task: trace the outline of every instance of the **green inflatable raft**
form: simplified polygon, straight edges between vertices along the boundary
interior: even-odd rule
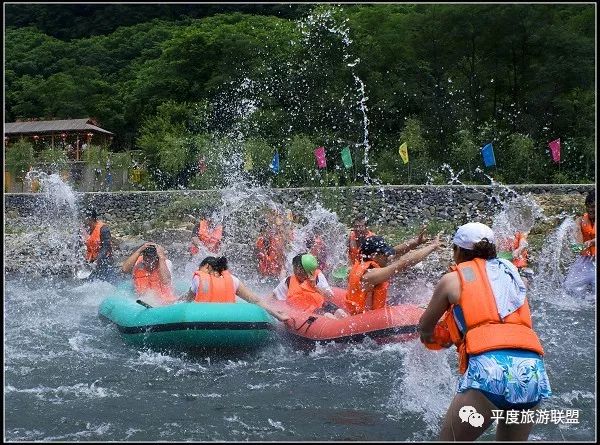
[[[131,286],[123,285],[117,287],[117,295],[108,297],[102,302],[99,308],[100,318],[115,325],[126,342],[133,345],[160,349],[179,350],[212,349],[247,350],[262,346],[270,340],[275,328],[274,320],[262,307],[244,302],[232,303],[198,303],[188,302],[156,307],[148,307],[135,301],[133,293],[127,292]]]

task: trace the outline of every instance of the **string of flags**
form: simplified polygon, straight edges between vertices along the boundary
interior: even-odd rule
[[[496,165],[493,143],[490,142],[484,145],[480,150],[485,167],[491,167]],[[325,147],[321,146],[314,149],[314,153],[317,169],[323,169],[327,167],[326,152]],[[548,143],[553,162],[560,163],[561,159],[561,140],[558,138]],[[348,169],[353,167],[353,161],[350,147],[346,146],[340,152],[342,161],[345,168]],[[399,155],[405,165],[409,163],[409,158],[407,142],[403,142],[399,147]],[[278,174],[280,170],[280,163],[279,152],[276,151],[269,166],[270,170]],[[253,160],[248,152],[245,158],[244,169],[249,172],[253,167]],[[205,172],[206,166],[205,161],[201,159],[200,166],[200,170]]]

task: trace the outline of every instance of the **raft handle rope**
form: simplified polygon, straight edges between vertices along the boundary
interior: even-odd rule
[[[317,317],[313,316],[309,316],[300,326],[296,327],[295,324],[295,319],[292,318],[285,322],[293,325],[292,326],[294,330],[298,331],[306,324],[307,324],[307,328],[305,330],[306,333],[308,329],[313,322],[317,320]]]
[[[154,307],[145,302],[140,299],[137,299],[136,302],[137,303],[145,307],[146,308],[151,308]]]

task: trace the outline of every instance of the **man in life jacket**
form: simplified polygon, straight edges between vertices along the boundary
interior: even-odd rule
[[[501,251],[498,256],[505,259],[510,259],[515,266],[520,271],[526,268],[528,264],[528,252],[527,250],[528,244],[527,240],[528,232],[516,231],[515,235],[504,239],[498,240],[498,246]]]
[[[93,208],[87,208],[84,214],[85,239],[86,251],[85,260],[94,268],[87,280],[97,279],[101,280],[112,281],[116,278],[114,267],[114,263],[111,234],[107,225],[102,221],[98,219],[97,211]]]
[[[352,228],[349,235],[348,246],[348,256],[350,265],[353,265],[357,261],[361,261],[361,252],[360,247],[367,237],[375,236],[375,234],[368,229],[367,225],[368,221],[366,216],[360,215],[355,217],[352,223]]]
[[[215,224],[209,217],[202,217],[195,226],[192,232],[191,242],[189,249],[191,255],[197,255],[200,251],[200,246],[204,245],[209,252],[215,253],[219,251],[223,234],[223,226],[220,224]]]
[[[285,220],[282,215],[275,211],[271,211],[267,216],[265,224],[261,228],[260,232],[255,244],[258,263],[258,270],[261,276],[272,276],[281,277],[285,272],[284,266],[286,245],[293,238],[293,233],[288,226],[290,222]]]
[[[533,329],[529,306],[526,297],[526,284],[511,261],[497,258],[493,231],[486,225],[479,223],[468,223],[458,228],[453,240],[453,255],[456,265],[441,278],[419,323],[420,340],[430,349],[436,350],[456,345],[460,377],[456,394],[449,407],[442,425],[439,440],[474,441],[493,423],[493,410],[517,410],[520,418],[523,411],[534,409],[541,400],[552,395],[542,356],[544,351],[537,335]],[[533,423],[509,423],[502,416],[496,430],[496,440],[527,441]]]
[[[329,285],[324,275],[319,269],[316,257],[311,254],[303,253],[295,256],[292,260],[293,274],[288,277],[279,284],[273,291],[272,298],[280,300],[286,300],[289,305],[301,310],[325,316],[329,318],[343,318],[348,316],[347,312],[330,301],[334,296],[333,291]]]
[[[194,272],[191,286],[188,293],[179,298],[182,301],[192,301],[198,303],[236,303],[236,295],[250,303],[263,307],[269,313],[281,321],[286,321],[289,317],[284,312],[277,310],[271,310],[263,299],[252,292],[240,279],[229,272],[227,262],[227,258],[210,256],[203,259],[199,266],[198,270]]]
[[[596,292],[596,245],[595,196],[595,191],[590,191],[586,197],[585,201],[586,213],[576,219],[573,232],[573,236],[576,242],[582,244],[582,248],[577,259],[570,268],[565,279],[564,287],[570,293],[582,297],[588,292],[590,287],[594,296]]]
[[[357,261],[361,261],[361,249],[360,247],[366,238],[374,236],[376,235],[368,229],[366,216],[360,215],[353,220],[353,228],[350,232],[348,246],[348,252],[350,267]],[[399,257],[414,249],[425,242],[426,238],[426,232],[427,226],[423,225],[418,235],[412,239],[409,240],[392,247],[394,251],[393,255]]]
[[[121,271],[127,274],[131,273],[133,280],[135,289],[137,294],[151,299],[156,304],[163,305],[170,304],[176,301],[172,285],[172,274],[171,276],[172,265],[171,261],[166,258],[164,248],[158,244],[152,243],[144,243],[123,262]]]
[[[382,308],[386,306],[389,281],[391,277],[422,261],[426,257],[441,246],[440,235],[438,235],[433,242],[425,246],[407,253],[390,263],[390,256],[396,256],[396,250],[379,236],[374,236],[366,238],[361,247],[363,261],[356,261],[349,272],[346,300],[347,306],[352,315],[362,313],[369,310]]]

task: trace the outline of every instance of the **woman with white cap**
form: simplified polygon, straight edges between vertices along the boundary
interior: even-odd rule
[[[497,258],[493,231],[486,225],[479,223],[468,223],[458,228],[453,240],[454,265],[451,271],[443,276],[435,289],[431,300],[419,323],[420,340],[431,350],[457,345],[460,376],[456,394],[446,414],[440,434],[440,440],[475,440],[489,427],[494,419],[499,419],[495,440],[526,440],[533,426],[533,422],[520,422],[527,418],[525,413],[538,405],[542,398],[550,397],[551,391],[542,356],[544,352],[538,337],[533,329],[526,294],[526,287],[516,268],[510,261]],[[519,423],[507,421],[507,410],[517,410]]]

